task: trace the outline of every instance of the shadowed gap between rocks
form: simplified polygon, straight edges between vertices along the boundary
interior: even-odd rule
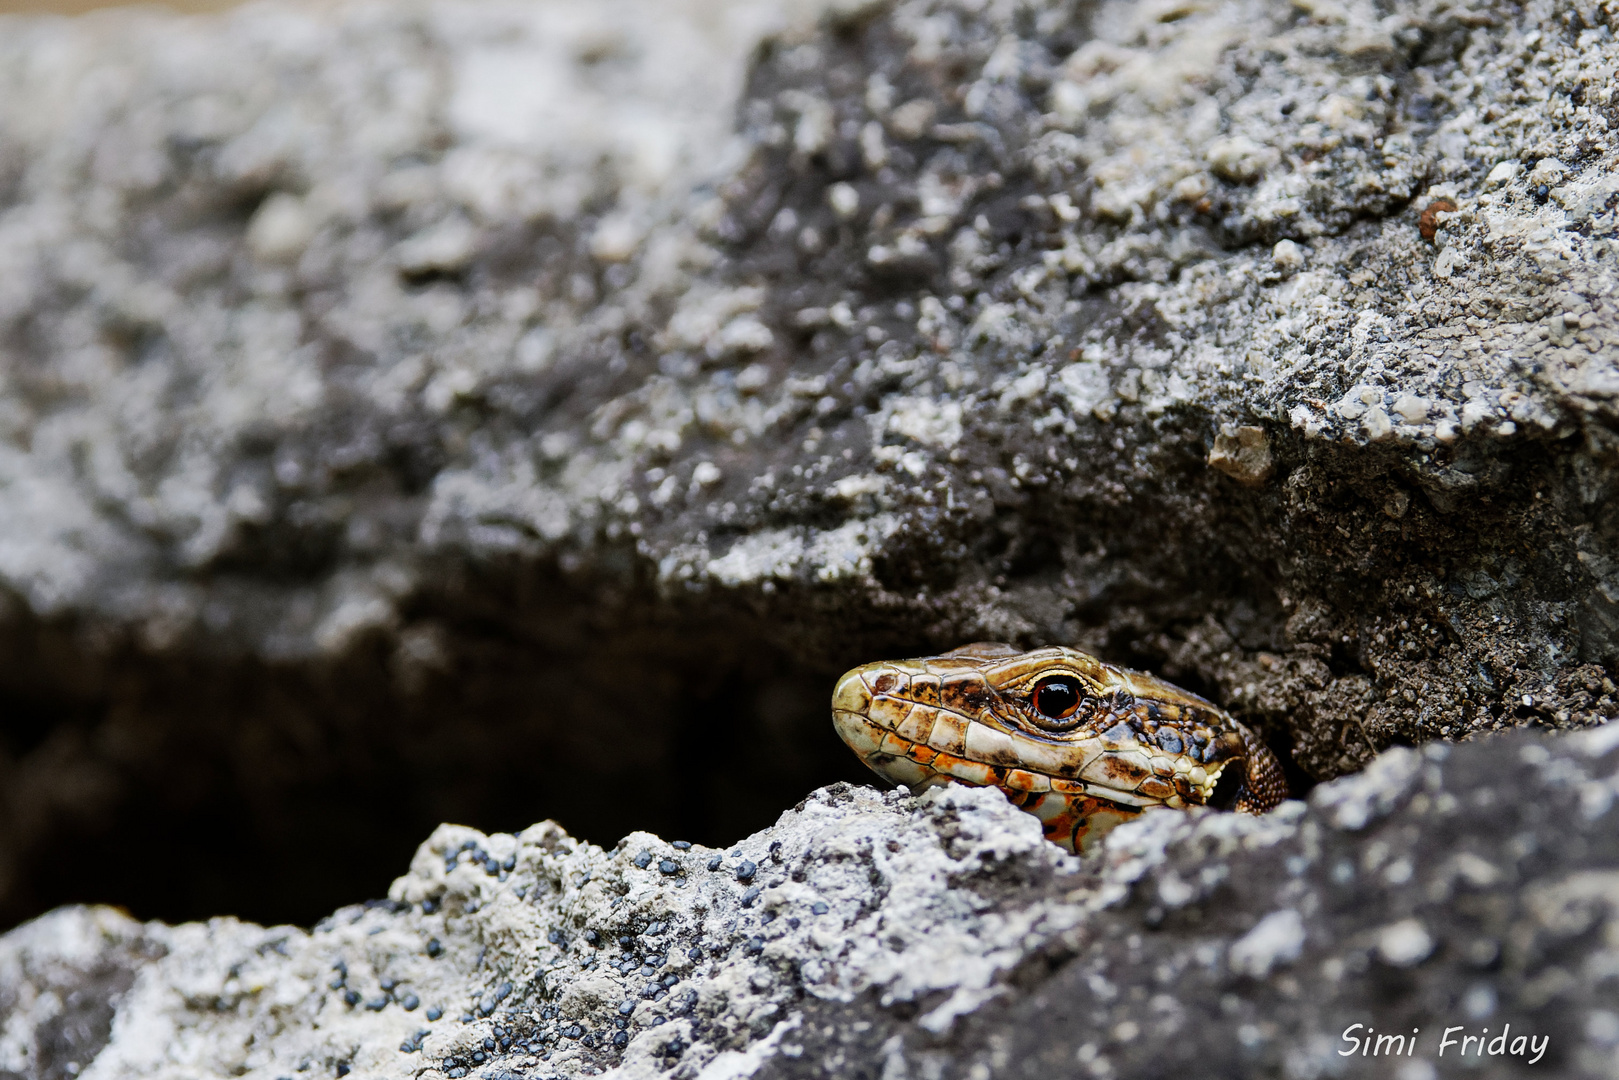
[[[765,826],[813,788],[839,780],[873,780],[830,731],[825,690],[837,672],[795,660],[744,625],[663,615],[640,598],[607,617],[611,625],[580,629],[603,610],[574,594],[563,608],[531,609],[521,626],[465,614],[448,651],[411,659],[372,640],[335,663],[306,665],[143,656],[131,650],[103,656],[82,648],[68,628],[37,625],[9,635],[0,682],[0,835],[0,926],[74,901],[114,903],[142,916],[174,922],[228,913],[264,923],[312,923],[340,904],[383,894],[424,837],[442,820],[515,831],[549,816],[583,838],[608,847],[638,828],[721,846]]]

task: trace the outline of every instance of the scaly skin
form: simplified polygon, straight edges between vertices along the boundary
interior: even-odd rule
[[[1070,850],[1084,851],[1112,826],[1156,807],[1184,808],[1205,805],[1251,813],[1268,812],[1289,794],[1278,761],[1253,733],[1210,702],[1151,675],[1110,665],[1076,649],[1053,647],[1020,653],[1008,645],[978,642],[936,657],[868,664],[841,677],[833,696],[833,722],[841,738],[880,776],[918,791],[941,782],[1000,787],[1015,804],[1041,819],[1047,838]],[[1047,715],[1053,704],[1073,704],[1071,713],[1057,720]]]

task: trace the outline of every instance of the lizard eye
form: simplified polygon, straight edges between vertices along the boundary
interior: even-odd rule
[[[1075,679],[1065,676],[1057,676],[1044,679],[1035,686],[1031,698],[1031,702],[1036,712],[1048,720],[1059,721],[1069,719],[1077,709],[1082,698],[1081,688]]]

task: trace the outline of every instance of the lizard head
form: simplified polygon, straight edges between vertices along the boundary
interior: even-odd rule
[[[999,787],[1018,805],[1041,818],[1047,837],[1072,850],[1084,849],[1110,827],[1152,808],[1206,806],[1259,813],[1272,808],[1288,794],[1278,762],[1253,734],[1210,702],[1148,674],[1115,667],[1079,650],[1057,647],[1021,652],[999,643],[977,643],[935,657],[869,664],[846,673],[838,682],[833,699],[833,722],[842,739],[880,776],[916,791],[944,782]]]

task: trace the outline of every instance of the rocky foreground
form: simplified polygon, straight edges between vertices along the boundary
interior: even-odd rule
[[[1619,725],[1565,737],[1499,736],[1468,744],[1386,752],[1363,773],[1330,783],[1266,816],[1160,811],[1114,831],[1101,855],[1084,863],[1042,840],[1037,822],[990,789],[936,789],[919,798],[842,785],[817,791],[772,827],[721,850],[634,833],[607,852],[546,822],[512,837],[445,825],[424,843],[387,898],[341,909],[310,931],[220,919],[181,926],[139,923],[109,908],[64,908],[0,938],[0,1077],[553,1077],[862,1077],[1619,1075]],[[1374,1060],[1372,1034],[1403,1036],[1396,1069]],[[1494,1052],[1477,1036],[1508,1036]]]

